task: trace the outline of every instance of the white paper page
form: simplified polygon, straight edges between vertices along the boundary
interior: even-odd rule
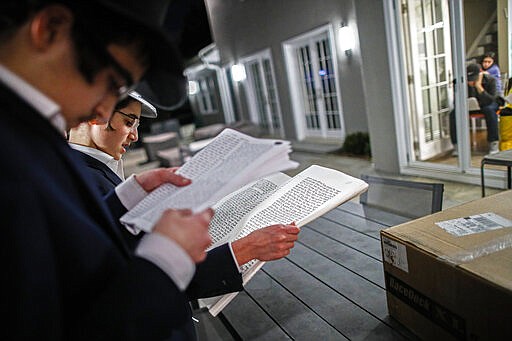
[[[308,168],[294,177],[276,192],[251,214],[249,219],[245,223],[245,227],[236,239],[241,238],[258,229],[267,226],[271,223],[288,224],[294,222],[300,227],[304,225],[335,207],[359,194],[369,186],[363,181],[338,171],[314,165]],[[242,268],[243,272],[247,271],[254,263],[246,263]]]
[[[257,180],[230,194],[213,206],[215,213],[213,218],[210,223],[209,232],[212,238],[212,244],[208,249],[212,249],[229,241],[239,233],[239,223],[243,220],[245,216],[270,195],[277,190],[278,186],[287,181],[290,177],[283,173],[277,173],[258,180]]]
[[[206,147],[179,169],[178,173],[192,180],[192,184],[179,188],[172,185],[164,185],[154,191],[121,218],[121,223],[149,232],[158,220],[165,209],[172,208],[177,209],[188,208],[197,212],[211,206],[222,197],[255,179],[255,174],[267,175],[276,172],[296,167],[298,163],[288,160],[289,143],[286,141],[254,138],[230,129],[226,129]],[[270,167],[262,167],[269,158],[280,169],[270,169]],[[274,162],[275,154],[285,159],[279,163]],[[259,173],[253,170],[259,168]],[[249,173],[252,177],[247,176]]]

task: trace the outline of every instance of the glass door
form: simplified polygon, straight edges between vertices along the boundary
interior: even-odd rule
[[[247,73],[248,81],[247,96],[250,108],[251,120],[256,123],[268,133],[272,135],[283,136],[282,123],[274,75],[269,50],[247,58],[241,61],[245,66]]]
[[[432,161],[448,153],[453,149],[450,140],[450,112],[453,108],[453,99],[454,93],[452,79],[453,79],[449,11],[448,0],[402,0],[402,28],[405,51],[406,67],[409,97],[409,118],[412,144],[411,149],[411,154],[416,161]]]
[[[338,102],[338,98],[331,46],[327,33],[308,38],[295,46],[295,54],[298,78],[300,82],[303,116],[305,136],[336,137],[340,137],[341,128],[341,112]]]
[[[386,17],[389,24],[388,37],[392,50],[392,64],[396,70],[396,76],[392,76],[392,86],[396,95],[397,110],[395,118],[402,126],[398,136],[401,173],[480,184],[480,161],[489,151],[489,145],[486,140],[488,131],[485,119],[473,120],[468,102],[468,85],[465,69],[469,63],[479,62],[490,46],[497,50],[503,70],[508,70],[510,57],[509,40],[499,37],[510,37],[510,23],[505,14],[512,4],[512,0],[471,1],[435,0],[400,0],[400,6],[385,3]],[[503,187],[503,171],[491,169],[486,175],[486,185]],[[457,142],[458,149],[453,148],[452,139]]]

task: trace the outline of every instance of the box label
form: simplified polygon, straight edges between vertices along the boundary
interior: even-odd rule
[[[447,232],[458,237],[473,234],[512,226],[512,221],[491,212],[454,219],[435,223],[435,224]]]
[[[389,292],[406,304],[421,314],[453,335],[458,339],[466,339],[466,324],[464,319],[431,299],[397,278],[385,271],[386,288]]]
[[[408,269],[407,254],[405,245],[393,240],[383,236],[382,239],[382,246],[384,261],[408,273]]]

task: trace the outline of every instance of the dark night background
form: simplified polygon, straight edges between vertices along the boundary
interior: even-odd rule
[[[199,50],[212,43],[205,5],[203,0],[173,0],[170,5],[165,23],[165,27],[171,34],[179,48],[185,61],[192,58],[197,54]]]
[[[166,29],[175,42],[182,56],[185,66],[189,60],[194,58],[201,49],[212,43],[209,25],[204,0],[172,0],[169,6],[168,11],[164,25]],[[142,120],[139,132],[143,135],[149,132],[149,125],[154,122],[174,118],[178,119],[182,125],[190,123],[197,123],[197,119],[193,114],[188,99],[183,106],[175,110],[171,111],[158,110],[158,117],[154,120]]]

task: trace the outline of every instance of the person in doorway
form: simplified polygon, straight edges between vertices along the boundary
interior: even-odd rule
[[[486,52],[482,60],[482,70],[493,76],[496,81],[496,94],[500,96],[503,95],[503,91],[501,77],[501,72],[499,67],[496,62],[495,57],[495,53],[493,52]]]
[[[230,291],[235,287],[242,288],[237,266],[231,265],[215,270],[225,272],[225,276],[216,273],[215,291],[201,287],[205,282],[193,282],[196,266],[206,259],[206,248],[211,242],[207,229],[213,213],[210,209],[196,214],[168,209],[132,253],[127,249],[118,231],[117,219],[149,192],[165,182],[186,186],[190,182],[166,169],[148,171],[129,178],[103,198],[92,184],[93,178],[83,162],[69,146],[61,133],[95,117],[98,122],[108,122],[115,105],[149,72],[182,73],[172,45],[156,24],[166,12],[168,1],[161,0],[135,1],[105,0],[5,0],[0,3],[0,102],[6,113],[0,121],[0,144],[5,162],[0,170],[0,206],[2,210],[2,257],[5,268],[1,299],[4,312],[5,339],[90,340],[94,339],[153,340],[189,339],[194,337],[190,310],[185,290],[214,294]],[[216,256],[208,253],[208,260]]]
[[[489,154],[494,154],[499,152],[499,146],[498,123],[497,111],[499,107],[496,101],[496,79],[487,73],[482,71],[479,64],[469,64],[467,67],[468,97],[475,97],[477,100],[480,107],[480,111],[484,114],[487,128],[487,140],[489,144]],[[451,141],[454,146],[454,152],[452,155],[456,156],[458,153],[456,130],[455,112],[453,109],[450,113],[450,133]]]

